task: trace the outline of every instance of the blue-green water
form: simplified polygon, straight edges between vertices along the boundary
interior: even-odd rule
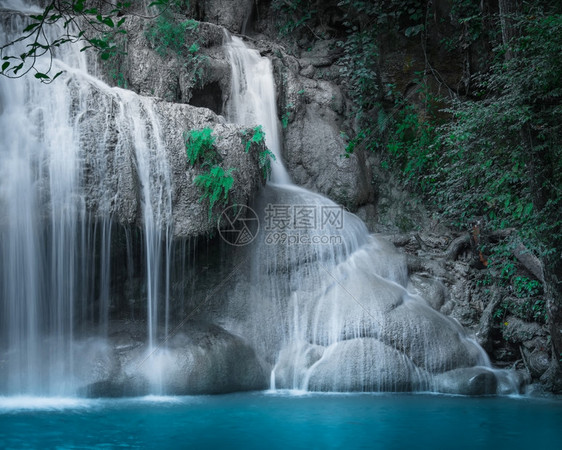
[[[443,449],[524,449],[558,448],[562,440],[562,401],[524,398],[472,398],[429,395],[317,394],[293,395],[286,393],[251,393],[219,396],[184,397],[150,397],[134,399],[105,400],[0,398],[0,448],[245,448],[273,449],[278,448],[370,448],[393,449],[420,448]]]

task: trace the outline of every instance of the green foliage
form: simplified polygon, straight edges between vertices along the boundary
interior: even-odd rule
[[[216,138],[212,134],[213,130],[210,128],[204,128],[200,130],[192,130],[184,133],[184,139],[186,150],[187,160],[191,166],[199,166],[205,171],[195,177],[194,184],[202,190],[200,201],[207,199],[209,200],[209,219],[211,221],[214,205],[228,202],[228,195],[233,186],[234,180],[232,176],[233,167],[225,171],[218,164],[220,157],[214,146]]]
[[[560,212],[560,195],[562,191],[562,126],[558,117],[562,109],[562,15],[537,16],[523,16],[519,22],[522,36],[509,48],[514,56],[506,61],[498,59],[489,75],[483,77],[479,85],[481,101],[455,101],[449,111],[455,118],[440,129],[443,136],[444,152],[439,162],[441,168],[438,175],[441,200],[445,214],[461,227],[475,217],[484,217],[491,229],[514,227],[520,232],[514,238],[521,239],[533,252],[542,257],[559,254],[562,247],[562,220]]]
[[[451,52],[465,51],[469,49],[471,45],[479,41],[480,39],[485,38],[490,41],[495,41],[496,38],[491,31],[484,26],[485,21],[493,19],[488,14],[484,15],[481,9],[481,4],[472,0],[452,0],[451,3],[450,21],[463,31],[459,34],[455,34],[449,35],[440,41],[444,45],[445,49]]]
[[[378,73],[378,65],[377,61],[379,52],[376,31],[369,29],[362,31],[357,31],[350,34],[345,42],[341,41],[338,43],[344,49],[344,54],[341,60],[341,67],[340,72],[350,95],[356,103],[360,114],[371,111],[379,102],[380,94],[380,85]]]
[[[292,115],[295,109],[295,104],[291,102],[290,102],[285,105],[281,120],[282,128],[286,129],[288,125],[291,120]],[[297,95],[301,96],[305,94],[307,90],[303,89],[300,89],[302,90],[297,91]]]
[[[258,156],[259,166],[262,170],[262,173],[265,181],[269,178],[271,171],[271,160],[275,160],[275,156],[267,147],[265,143],[265,133],[261,125],[259,125],[251,129],[252,135],[248,140],[247,137],[248,133],[246,130],[242,131],[242,135],[245,142],[245,151],[247,152],[252,148],[256,148],[259,152]]]
[[[211,219],[213,207],[219,203],[227,203],[228,199],[228,194],[233,186],[234,180],[231,174],[234,170],[232,167],[225,172],[222,167],[215,165],[207,172],[199,175],[194,179],[194,184],[203,190],[203,193],[200,200],[209,199],[209,219]]]
[[[509,299],[502,301],[498,307],[494,312],[493,317],[500,323],[504,322],[507,315],[512,315],[520,319],[527,321],[535,321],[541,323],[546,323],[548,319],[548,315],[546,307],[546,301],[542,298],[532,298],[530,299],[514,301],[514,299]]]
[[[379,50],[378,46],[379,34],[392,30],[401,32],[407,37],[414,37],[424,31],[427,2],[419,0],[390,0],[386,1],[352,0],[342,0],[337,5],[344,10],[345,17],[344,25],[347,29],[347,38],[337,44],[344,49],[344,53],[341,59],[341,67],[340,71],[344,83],[358,107],[358,113],[360,117],[369,113],[378,105],[382,94],[383,94],[378,69]]]
[[[434,173],[438,166],[440,146],[435,124],[435,118],[433,114],[433,98],[424,84],[420,84],[418,91],[425,100],[425,107],[421,110],[413,105],[408,103],[404,99],[399,97],[396,101],[397,114],[394,118],[387,144],[387,148],[393,167],[397,167],[406,181],[414,188],[426,194],[434,194],[436,189],[436,181]]]
[[[123,73],[122,66],[124,63],[124,56],[127,54],[125,50],[127,41],[127,35],[125,30],[110,30],[100,34],[98,38],[89,39],[89,42],[96,45],[104,70],[117,86],[127,88],[127,82]]]
[[[214,147],[215,138],[212,134],[212,128],[204,128],[201,130],[191,130],[188,132],[184,132],[184,139],[187,158],[190,164],[193,166],[198,163],[200,163],[204,166],[209,166],[217,163],[219,156]]]
[[[427,81],[432,75],[442,87],[442,81],[426,61],[426,72],[420,78],[414,102],[393,92],[388,93],[378,78],[378,43],[382,34],[401,32],[407,37],[421,35],[422,49],[426,30],[427,2],[343,0],[339,3],[346,16],[347,37],[339,43],[343,49],[342,72],[349,94],[356,103],[358,131],[354,136],[347,136],[346,156],[359,148],[381,151],[381,163],[401,174],[406,185],[423,196],[435,209],[440,219],[466,231],[477,219],[487,231],[513,229],[502,242],[487,243],[479,249],[487,257],[486,284],[496,284],[514,293],[515,304],[502,306],[497,314],[511,313],[526,320],[546,321],[546,308],[539,281],[527,278],[519,272],[521,266],[514,256],[515,248],[521,244],[545,263],[547,272],[560,273],[562,246],[562,49],[562,7],[558,1],[520,2],[520,14],[511,18],[517,31],[509,46],[498,45],[501,35],[500,21],[479,3],[468,0],[451,0],[451,13],[447,20],[457,24],[457,34],[449,36],[445,44],[451,51],[468,53],[470,47],[478,43],[478,57],[485,59],[472,67],[486,72],[464,74],[470,78],[470,97],[460,99],[450,90],[450,100],[432,98]],[[491,59],[486,50],[495,47],[494,54]],[[388,98],[394,99],[394,104],[389,107]]]
[[[252,144],[260,144],[264,142],[265,140],[265,133],[261,125],[257,126],[253,128],[253,133],[249,140],[246,143],[245,147],[245,151],[248,152]]]
[[[284,36],[290,35],[296,31],[302,29],[314,16],[318,11],[312,7],[310,0],[293,0],[289,1],[285,0],[272,0],[272,6],[280,19],[277,24],[280,33]]]
[[[262,170],[262,174],[265,181],[268,179],[271,173],[271,160],[275,161],[275,156],[268,148],[264,146],[263,150],[258,154],[259,161],[259,165]]]
[[[191,19],[177,23],[169,14],[163,13],[148,27],[145,34],[147,39],[151,43],[158,54],[163,57],[169,54],[173,54],[180,55],[186,46],[186,34],[189,30],[192,33],[196,31],[199,23]],[[197,44],[193,44],[189,49],[189,53],[194,54],[200,49]]]
[[[185,14],[189,9],[189,2],[182,0],[163,0],[162,12],[154,22],[146,29],[145,34],[147,39],[161,57],[181,56],[184,62],[184,66],[190,71],[192,83],[202,83],[204,74],[204,65],[208,58],[200,53],[201,48],[197,36],[197,31],[200,23],[192,19],[190,19],[178,22],[172,12]]]
[[[538,295],[542,291],[542,287],[540,283],[536,280],[530,279],[526,277],[522,276],[518,276],[514,278],[513,283],[515,294],[518,298],[530,297]]]
[[[379,149],[379,140],[374,136],[374,132],[373,127],[369,126],[360,129],[352,138],[346,133],[342,131],[340,133],[343,139],[347,140],[344,157],[349,158],[351,154],[353,154],[356,148],[363,148],[367,150],[374,151]]]

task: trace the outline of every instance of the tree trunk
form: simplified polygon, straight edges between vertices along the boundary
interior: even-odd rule
[[[509,48],[509,44],[517,37],[518,31],[516,27],[515,18],[516,15],[519,11],[519,0],[499,0],[499,8],[501,24],[502,38],[503,44],[507,47],[506,54],[506,59],[511,59],[513,54]]]

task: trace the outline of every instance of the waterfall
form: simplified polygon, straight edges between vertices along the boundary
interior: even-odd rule
[[[115,224],[115,212],[132,217],[137,206],[135,198],[126,197],[128,174],[122,173],[115,179],[109,166],[122,166],[125,161],[133,160],[141,190],[140,197],[146,280],[148,353],[153,351],[162,326],[167,327],[171,262],[171,179],[159,122],[151,100],[144,99],[131,92],[109,87],[89,74],[86,56],[78,43],[57,48],[54,55],[52,73],[63,70],[64,74],[50,85],[44,85],[30,76],[11,80],[1,77],[0,82],[0,308],[0,393],[66,395],[75,393],[77,372],[87,372],[84,365],[96,363],[84,360],[82,340],[107,337],[116,234],[131,236],[131,232]],[[2,44],[19,36],[27,21],[26,16],[16,11],[3,11]],[[51,40],[63,31],[60,25],[45,27],[46,39]],[[36,68],[45,71],[49,62],[39,59]],[[24,4],[3,2],[4,7],[24,8]],[[132,249],[128,238],[127,249]]]
[[[265,133],[266,145],[275,157],[275,161],[272,165],[271,182],[284,185],[293,184],[282,162],[280,126],[277,115],[275,83],[273,78],[271,61],[267,58],[261,57],[257,50],[249,49],[240,38],[226,34],[227,43],[225,47],[231,67],[231,89],[226,110],[227,119],[235,123],[247,126],[254,126],[261,125]]]
[[[455,392],[470,390],[462,382],[480,377],[494,389],[496,376],[483,349],[469,337],[458,323],[432,309],[425,300],[407,291],[408,277],[405,258],[384,241],[370,235],[362,221],[327,198],[294,185],[282,163],[280,129],[277,117],[275,89],[271,62],[236,37],[227,37],[225,48],[232,67],[232,86],[227,107],[228,119],[246,126],[262,125],[268,146],[276,156],[271,180],[253,206],[264,229],[245,255],[250,255],[250,265],[236,286],[240,294],[231,296],[228,317],[242,317],[229,323],[229,327],[250,341],[259,354],[272,366],[270,387],[301,390],[344,391],[386,391],[439,390]]]
[[[219,392],[223,389],[254,389],[269,381],[272,388],[328,391],[437,390],[459,392],[469,380],[496,377],[483,350],[451,319],[433,310],[423,299],[407,291],[408,275],[404,257],[383,240],[370,235],[360,219],[325,197],[294,185],[282,162],[282,145],[271,62],[246,46],[240,38],[232,37],[225,45],[232,69],[232,88],[226,110],[228,120],[247,127],[263,126],[267,145],[277,159],[272,166],[272,178],[253,203],[263,228],[251,246],[229,253],[223,267],[213,267],[204,287],[215,296],[225,280],[229,282],[225,300],[201,313],[203,302],[186,311],[182,302],[172,305],[173,283],[187,281],[189,289],[181,288],[178,298],[198,290],[185,275],[194,253],[190,242],[174,240],[173,202],[174,166],[166,136],[183,126],[184,115],[171,127],[164,120],[167,105],[122,89],[109,87],[90,73],[85,52],[76,44],[55,48],[52,73],[65,72],[53,83],[45,86],[31,76],[0,82],[0,394],[72,395],[85,386],[99,387],[98,392],[144,393],[191,392],[187,383],[200,384],[198,393]],[[19,36],[28,23],[24,13],[3,10],[0,45]],[[120,330],[118,320],[130,320],[138,311],[135,306],[121,307],[129,302],[143,308],[139,323],[146,331]],[[175,335],[171,330],[173,310],[186,315],[174,318],[174,331],[198,312],[201,321]],[[2,0],[2,7],[30,11],[20,0]],[[64,31],[55,24],[44,29],[47,42]],[[38,70],[47,71],[49,61],[37,60]],[[120,333],[136,334],[121,344]],[[221,266],[209,257],[204,266]],[[233,277],[220,272],[240,268]],[[132,291],[133,278],[143,281]],[[266,365],[271,375],[262,380]],[[232,137],[240,131],[229,125]]]

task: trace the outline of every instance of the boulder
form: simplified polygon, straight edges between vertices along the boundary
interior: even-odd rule
[[[424,386],[429,378],[425,372],[416,367],[410,359],[405,355],[375,339],[369,338],[347,340],[336,343],[326,349],[321,359],[309,371],[307,388],[313,391],[373,391],[378,392],[385,391],[398,392],[418,390]]]
[[[443,306],[447,297],[447,291],[445,286],[440,280],[430,277],[418,274],[414,274],[408,278],[410,282],[408,286],[409,291],[417,294],[425,300],[426,300],[431,307],[437,311]]]
[[[120,370],[112,373],[110,377],[91,383],[83,388],[80,392],[92,397],[112,397],[138,395],[145,395],[149,393],[161,393],[170,395],[221,394],[223,393],[264,389],[268,386],[269,375],[255,353],[242,338],[230,333],[218,326],[201,322],[186,322],[178,333],[174,334],[159,347],[151,349],[145,344],[139,347],[129,346],[119,349],[114,344],[114,351],[118,356],[120,363]]]
[[[469,367],[467,368],[457,369],[446,372],[435,377],[433,381],[433,387],[437,392],[465,395],[490,395],[495,394],[498,386],[498,382],[496,377],[492,371],[486,368],[480,367]]]
[[[515,343],[519,343],[531,340],[532,339],[537,336],[543,336],[546,334],[544,329],[538,323],[532,322],[527,322],[511,315],[505,318],[501,327],[503,337],[510,342]]]

